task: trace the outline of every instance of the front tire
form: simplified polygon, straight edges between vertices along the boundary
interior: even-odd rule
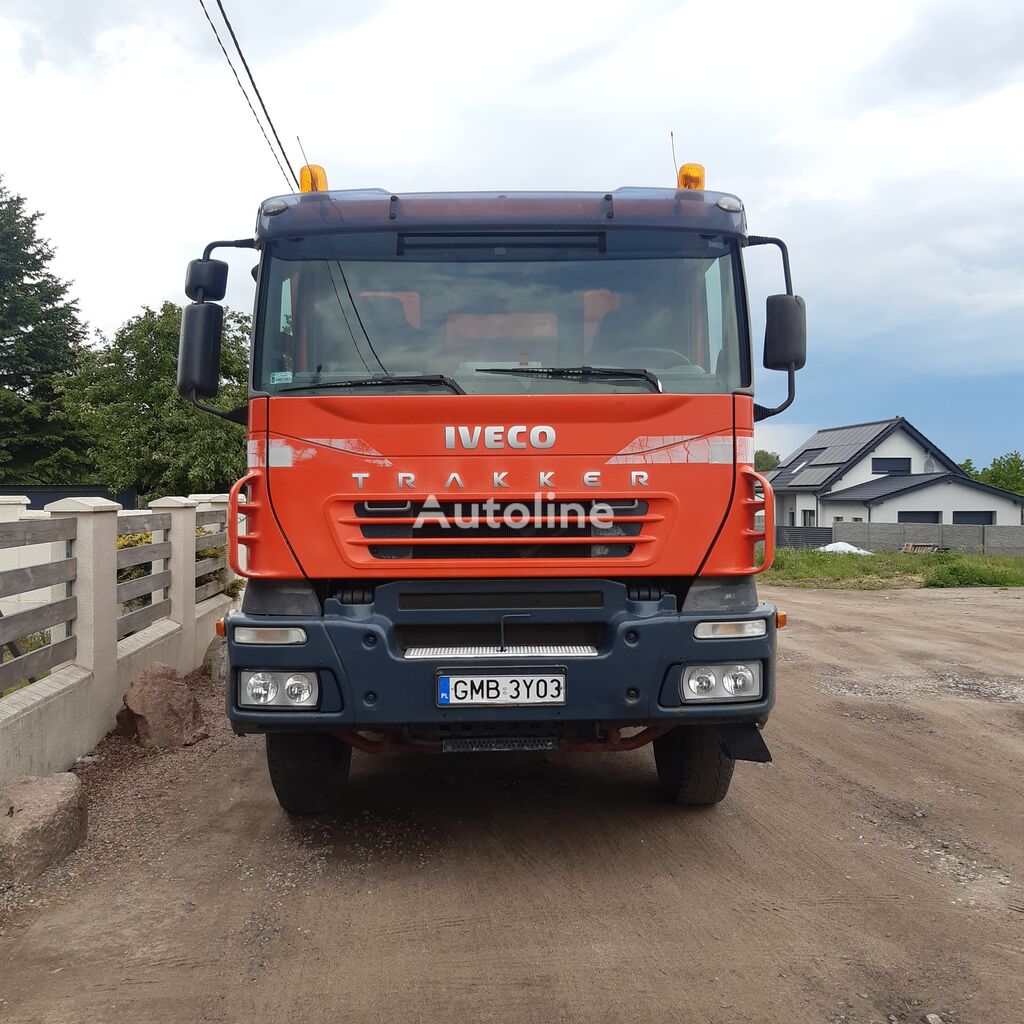
[[[727,795],[735,765],[734,759],[726,754],[722,748],[719,728],[715,726],[678,726],[657,738],[653,743],[660,790],[669,799],[682,805],[703,806],[719,803]]]
[[[324,733],[269,733],[265,736],[268,768],[272,784],[280,805],[291,815],[313,815],[335,811],[340,807],[350,770],[352,748],[337,738]]]

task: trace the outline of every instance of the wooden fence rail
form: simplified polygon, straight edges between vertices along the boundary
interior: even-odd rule
[[[123,512],[118,514],[118,536],[169,529],[171,524],[171,516],[165,513]]]
[[[72,519],[49,519],[29,520],[0,523],[0,549],[20,547],[62,540],[72,540],[76,537],[77,521]]]

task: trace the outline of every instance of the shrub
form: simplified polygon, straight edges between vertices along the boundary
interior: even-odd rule
[[[955,560],[934,565],[926,569],[923,578],[923,586],[928,587],[943,588],[1022,585],[1010,567],[979,561]]]

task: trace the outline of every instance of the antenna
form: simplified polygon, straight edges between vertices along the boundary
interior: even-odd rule
[[[304,162],[307,166],[310,162],[306,154],[300,138],[297,134],[296,139],[303,157]]]
[[[671,150],[675,173],[678,180],[679,165],[676,156],[674,144],[674,132],[670,130],[670,140]]]

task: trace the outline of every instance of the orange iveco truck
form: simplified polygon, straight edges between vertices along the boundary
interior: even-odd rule
[[[733,195],[704,190],[704,168],[687,163],[675,188],[623,188],[610,192],[392,194],[377,189],[330,191],[320,166],[303,167],[300,192],[263,201],[254,237],[212,243],[188,268],[178,367],[178,391],[201,408],[246,424],[249,471],[232,489],[229,525],[231,564],[247,581],[242,608],[224,621],[230,659],[226,709],[236,733],[265,732],[270,777],[282,806],[291,813],[318,813],[340,806],[353,751],[628,751],[652,742],[661,791],[679,804],[714,804],[726,794],[736,760],[770,760],[761,732],[774,700],[777,610],[758,601],[754,576],[772,562],[774,525],[771,487],[753,468],[753,426],[790,405],[806,348],[804,303],[793,292],[787,251],[780,239],[748,235],[743,203]],[[228,413],[204,403],[217,393],[227,263],[210,257],[217,247],[255,248],[259,253],[248,406]],[[780,249],[786,294],[768,296],[763,365],[788,373],[789,398],[775,409],[755,404],[753,351],[742,250],[767,243]]]

